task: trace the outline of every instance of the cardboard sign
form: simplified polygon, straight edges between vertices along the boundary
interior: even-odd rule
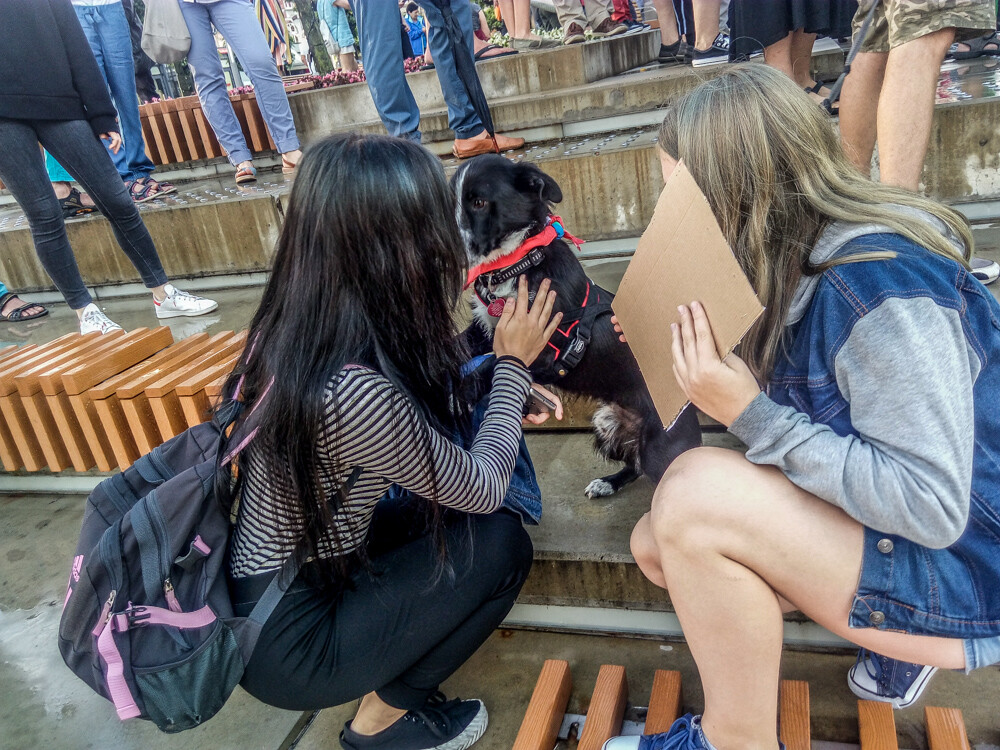
[[[613,302],[613,309],[638,363],[663,425],[671,425],[688,401],[673,375],[670,324],[680,322],[678,307],[698,300],[705,308],[721,358],[727,356],[762,313],[763,309],[728,245],[704,195],[683,163],[679,163],[667,181],[658,201],[652,220],[640,240]]]

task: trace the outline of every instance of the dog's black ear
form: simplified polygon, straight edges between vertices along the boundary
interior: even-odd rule
[[[537,193],[539,197],[548,202],[557,203],[562,201],[563,195],[558,183],[550,176],[535,165],[530,163],[520,162],[517,166],[516,184],[519,189]]]

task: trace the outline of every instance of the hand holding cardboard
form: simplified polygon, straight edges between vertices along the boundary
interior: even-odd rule
[[[674,170],[660,195],[652,220],[643,235],[620,285],[613,304],[614,312],[636,358],[663,425],[671,425],[689,401],[673,376],[670,324],[679,322],[678,307],[698,300],[703,306],[709,319],[720,358],[728,355],[764,310],[726,242],[707,200],[682,162]]]

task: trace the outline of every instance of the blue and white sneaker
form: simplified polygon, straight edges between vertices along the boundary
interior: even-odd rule
[[[713,746],[708,742],[701,728],[701,717],[687,714],[675,721],[668,731],[653,735],[631,736],[624,736],[609,739],[603,746],[602,750],[714,750]]]
[[[861,699],[890,703],[896,709],[906,708],[918,700],[937,668],[895,660],[865,649],[860,649],[855,666],[848,673],[848,684],[852,692]]]

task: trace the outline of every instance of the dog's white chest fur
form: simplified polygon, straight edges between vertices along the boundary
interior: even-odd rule
[[[491,316],[487,311],[487,304],[480,300],[477,294],[473,293],[472,298],[472,307],[474,318],[488,335],[492,336],[494,330],[500,318]],[[494,295],[499,298],[504,299],[512,297],[516,299],[517,295],[517,278],[514,278],[500,284],[492,290]]]

